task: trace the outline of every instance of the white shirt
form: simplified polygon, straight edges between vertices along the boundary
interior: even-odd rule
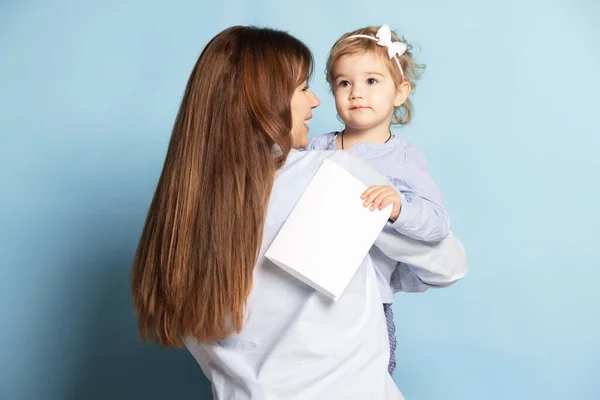
[[[429,244],[415,241],[399,234],[388,223],[374,245],[389,258],[399,261],[396,265],[386,264],[382,268],[396,268],[392,271],[377,271],[371,259],[367,256],[339,300],[333,302],[271,263],[264,254],[306,187],[324,160],[329,158],[368,185],[390,184],[386,179],[365,162],[344,152],[321,151],[301,152],[292,150],[285,165],[277,173],[268,208],[261,251],[254,269],[253,286],[247,302],[242,331],[219,343],[203,344],[188,337],[186,345],[212,384],[214,398],[220,400],[241,400],[252,399],[269,400],[404,399],[388,372],[389,346],[384,314],[381,309],[382,298],[378,285],[378,276],[392,276],[390,287],[394,290],[422,290],[430,286],[447,286],[464,276],[468,264],[462,245],[451,234],[439,244]]]

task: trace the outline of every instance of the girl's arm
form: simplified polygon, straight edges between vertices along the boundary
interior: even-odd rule
[[[394,188],[400,193],[401,203],[401,210],[397,220],[391,224],[396,231],[413,239],[429,242],[436,242],[445,238],[450,232],[450,219],[445,209],[442,197],[430,173],[426,159],[419,151],[410,146],[404,154],[403,162],[399,163],[396,171],[392,171],[391,180]]]
[[[466,274],[468,263],[464,248],[451,232],[443,239],[437,242],[426,242],[410,238],[403,234],[399,233],[391,223],[387,223],[373,245],[378,248],[388,257],[397,262],[393,271],[390,284],[395,291],[405,291],[410,292],[423,291],[430,287],[443,287],[448,286],[460,279]],[[330,158],[346,169],[366,185],[389,185],[389,181],[379,173],[368,163],[345,152],[338,152]]]

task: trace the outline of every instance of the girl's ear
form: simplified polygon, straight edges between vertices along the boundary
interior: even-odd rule
[[[407,99],[409,95],[411,90],[411,86],[409,82],[405,81],[396,87],[396,96],[394,102],[394,106],[397,107],[401,106],[406,100]]]

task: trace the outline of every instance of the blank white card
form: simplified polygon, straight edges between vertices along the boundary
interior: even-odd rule
[[[371,211],[363,206],[363,201],[360,197],[368,187],[333,161],[326,160],[315,175],[267,251],[266,257],[293,276],[334,300],[339,298],[350,281],[389,218],[392,208],[391,204],[381,210]]]

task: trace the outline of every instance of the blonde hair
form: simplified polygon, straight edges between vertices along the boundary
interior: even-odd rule
[[[335,42],[328,55],[325,72],[327,81],[333,94],[333,81],[335,66],[343,56],[368,53],[379,56],[383,58],[397,88],[403,82],[408,82],[411,87],[411,93],[416,87],[416,82],[420,77],[426,65],[416,63],[411,52],[412,46],[408,44],[404,37],[399,37],[394,31],[390,32],[392,41],[399,41],[404,43],[407,47],[406,51],[400,56],[395,56],[402,67],[402,72],[398,67],[395,60],[389,58],[385,47],[378,45],[376,41],[365,38],[357,37],[348,39],[348,37],[355,35],[368,35],[374,37],[379,29],[379,26],[369,26],[344,34]],[[402,105],[395,107],[391,124],[396,125],[407,125],[411,121],[414,111],[414,106],[409,96]]]
[[[302,42],[285,32],[264,28],[236,26],[225,30],[210,41],[201,54],[190,76],[173,129],[163,169],[145,223],[134,260],[131,283],[135,310],[138,316],[139,332],[142,339],[156,341],[163,347],[182,347],[182,338],[191,336],[200,342],[220,341],[242,328],[244,307],[252,286],[253,270],[261,245],[268,201],[276,172],[283,164],[292,146],[292,122],[291,99],[295,90],[312,72],[313,60],[311,52]]]

